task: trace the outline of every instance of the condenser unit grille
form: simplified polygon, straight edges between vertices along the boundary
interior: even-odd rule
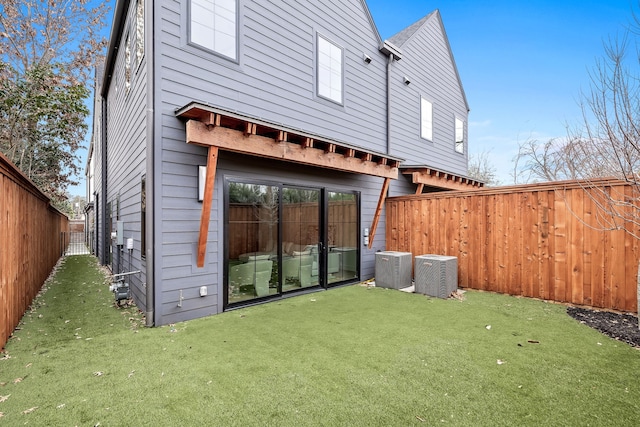
[[[375,279],[376,287],[399,289],[407,288],[411,286],[412,270],[412,254],[409,252],[384,251],[376,253],[375,272]]]
[[[457,258],[452,256],[445,256],[429,254],[415,257],[415,292],[439,298],[448,298],[457,288],[458,281],[457,276]]]

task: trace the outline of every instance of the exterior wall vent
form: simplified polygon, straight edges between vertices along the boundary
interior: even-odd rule
[[[456,291],[458,286],[457,257],[451,256],[444,256],[431,254],[415,256],[415,292],[438,298],[448,298],[452,293]]]
[[[412,272],[412,254],[409,252],[384,251],[376,253],[375,262],[375,279],[376,287],[399,289],[407,288],[411,286]]]

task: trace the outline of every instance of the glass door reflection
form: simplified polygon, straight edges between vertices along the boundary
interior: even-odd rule
[[[282,267],[282,291],[285,292],[320,285],[320,271],[321,255],[320,251],[321,231],[320,227],[321,214],[321,194],[320,190],[288,187],[284,187],[282,191],[282,213],[281,217],[282,237],[281,263]]]

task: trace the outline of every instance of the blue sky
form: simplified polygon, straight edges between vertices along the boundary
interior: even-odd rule
[[[565,126],[578,124],[581,118],[579,103],[581,92],[589,91],[589,72],[604,52],[603,41],[622,33],[632,20],[632,12],[639,10],[637,0],[575,1],[531,0],[527,1],[513,0],[442,0],[438,1],[410,0],[366,0],[382,38],[386,39],[436,9],[440,11],[471,110],[469,117],[469,150],[470,154],[486,152],[503,184],[512,184],[513,157],[517,154],[518,144],[530,138],[545,141],[551,138],[566,136]],[[71,194],[85,195],[84,182],[79,186],[69,189]],[[83,150],[83,168],[87,153]]]
[[[575,1],[548,0],[511,1],[457,0],[425,1],[412,0],[368,0],[369,8],[383,39],[387,38],[436,9],[440,11],[471,110],[469,116],[469,150],[471,154],[486,151],[503,185],[512,183],[513,158],[517,153],[518,143],[530,138],[542,141],[566,135],[566,124],[577,125],[582,117],[579,102],[582,92],[589,92],[589,72],[604,52],[603,41],[622,33],[632,20],[632,11],[638,12],[637,0]]]

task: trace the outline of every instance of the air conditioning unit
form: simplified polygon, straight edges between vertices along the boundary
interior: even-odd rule
[[[439,298],[448,298],[452,293],[456,291],[458,286],[457,263],[457,257],[451,256],[444,256],[431,254],[415,256],[415,292]]]
[[[375,281],[376,287],[399,289],[407,288],[411,286],[412,272],[412,254],[409,252],[383,251],[385,252],[377,252],[375,258]]]

